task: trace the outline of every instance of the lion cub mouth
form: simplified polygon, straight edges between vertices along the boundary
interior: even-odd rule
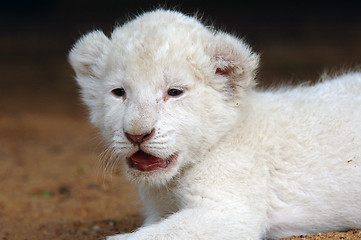
[[[140,150],[133,154],[127,161],[130,168],[134,168],[140,171],[153,171],[155,170],[167,168],[170,163],[177,157],[177,154],[174,154],[169,157],[170,158],[164,159],[151,155]]]

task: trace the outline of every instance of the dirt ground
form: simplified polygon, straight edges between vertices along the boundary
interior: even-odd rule
[[[101,154],[104,148],[96,130],[88,123],[86,110],[78,99],[77,88],[73,80],[73,74],[67,62],[66,54],[74,40],[80,34],[68,34],[38,30],[34,31],[14,31],[0,37],[0,209],[0,240],[26,240],[67,239],[88,240],[101,239],[107,235],[133,230],[142,223],[141,210],[142,206],[137,197],[136,189],[125,180],[120,173],[104,174],[97,166]],[[361,33],[359,25],[346,27],[342,26],[328,26],[321,35],[317,28],[311,28],[313,39],[304,35],[293,38],[262,36],[255,31],[250,38],[256,49],[262,53],[262,64],[259,76],[260,85],[264,87],[288,78],[292,82],[299,82],[307,80],[316,80],[324,70],[338,71],[346,67],[356,68],[361,62]],[[353,230],[343,233],[333,233],[294,237],[290,239],[361,239],[361,230]],[[335,37],[334,33],[342,37]]]

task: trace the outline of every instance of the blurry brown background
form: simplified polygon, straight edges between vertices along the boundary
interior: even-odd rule
[[[141,206],[137,199],[135,189],[118,173],[104,175],[96,166],[103,147],[95,129],[88,124],[86,110],[80,102],[72,71],[67,61],[67,54],[73,43],[83,34],[94,29],[103,29],[108,35],[116,22],[121,23],[139,13],[158,6],[173,7],[187,13],[203,13],[204,17],[223,29],[237,34],[242,37],[263,55],[258,80],[262,88],[286,82],[293,83],[316,80],[326,71],[332,74],[349,69],[358,70],[361,63],[361,2],[344,2],[310,3],[299,1],[287,4],[233,1],[148,1],[144,0],[112,1],[87,1],[83,0],[43,1],[10,1],[2,2],[0,8],[0,196],[0,240],[13,239],[98,239],[105,235],[131,230],[142,222],[138,214]],[[353,232],[352,239],[359,237],[361,232]]]

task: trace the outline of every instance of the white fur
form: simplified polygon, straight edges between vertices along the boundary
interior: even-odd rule
[[[98,31],[87,34],[75,45],[70,54],[70,61],[75,71],[85,103],[89,106],[91,122],[100,128],[120,162],[125,163],[127,158],[140,149],[128,142],[124,132],[139,135],[155,129],[155,136],[140,145],[143,150],[155,156],[166,158],[178,152],[178,159],[164,169],[147,172],[138,171],[125,165],[125,171],[130,180],[139,185],[140,195],[146,208],[146,219],[143,227],[132,233],[107,238],[112,240],[189,239],[251,239],[276,238],[330,231],[339,231],[361,227],[361,73],[351,73],[321,82],[314,86],[302,86],[269,91],[254,90],[254,77],[259,58],[245,43],[233,36],[206,28],[194,18],[170,11],[158,10],[147,13],[115,29],[110,38]],[[184,94],[178,97],[167,97],[167,91],[173,88],[184,90]],[[116,88],[124,88],[127,94],[123,97],[116,97],[110,92]]]

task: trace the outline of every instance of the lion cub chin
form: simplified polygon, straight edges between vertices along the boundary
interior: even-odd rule
[[[269,91],[255,90],[255,72],[260,58],[242,40],[223,32],[206,27],[196,19],[173,11],[157,10],[146,13],[119,27],[108,38],[100,31],[91,32],[80,39],[71,50],[69,58],[74,69],[84,102],[90,108],[90,121],[99,128],[109,144],[114,159],[108,165],[123,164],[127,177],[138,186],[146,209],[145,225],[132,233],[113,236],[107,239],[205,239],[249,239],[278,238],[329,231],[341,231],[361,226],[361,73],[351,73],[332,79],[325,80],[313,86],[302,86]]]

